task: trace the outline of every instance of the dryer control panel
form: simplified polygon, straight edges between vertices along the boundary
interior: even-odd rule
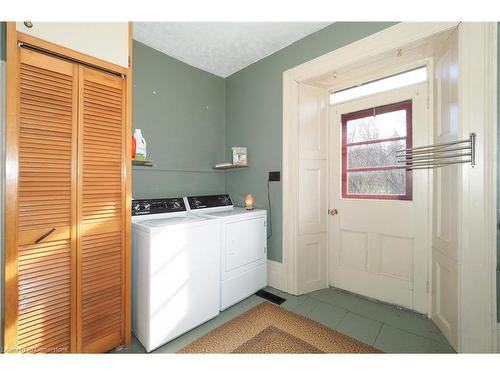
[[[186,206],[185,206],[183,198],[162,198],[158,199],[154,199],[132,200],[132,216],[165,213],[179,212],[186,211]]]
[[[233,203],[229,195],[230,194],[223,194],[221,195],[195,196],[191,196],[187,197],[187,201],[190,209],[193,210],[209,208],[224,207],[233,207]]]

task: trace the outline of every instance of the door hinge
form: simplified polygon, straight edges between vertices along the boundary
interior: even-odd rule
[[[427,281],[426,284],[426,290],[428,294],[429,292],[429,281]]]

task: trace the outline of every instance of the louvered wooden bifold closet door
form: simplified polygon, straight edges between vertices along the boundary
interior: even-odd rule
[[[125,229],[126,222],[125,201],[125,80],[120,77],[19,47],[19,70],[16,133],[8,140],[16,144],[13,161],[8,167],[17,172],[16,185],[8,185],[7,191],[18,200],[7,207],[15,207],[15,222],[10,223],[8,256],[6,264],[9,269],[6,284],[6,352],[105,352],[123,343],[125,338]]]
[[[78,262],[79,298],[82,302],[79,311],[79,352],[101,352],[117,346],[122,342],[124,313],[124,272],[123,231],[124,223],[123,206],[123,150],[125,107],[124,82],[122,78],[82,67],[80,67],[79,154],[79,219]]]
[[[74,312],[75,274],[72,270],[74,266],[76,246],[75,219],[75,192],[77,113],[78,83],[78,69],[76,65],[27,50],[20,49],[19,97],[18,110],[18,164],[17,263],[18,271],[17,284],[17,349],[29,352],[67,352],[75,348],[75,316]]]

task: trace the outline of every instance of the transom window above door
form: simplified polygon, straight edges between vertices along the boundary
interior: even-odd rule
[[[362,110],[342,115],[342,198],[412,200],[412,172],[398,166],[396,158],[396,151],[412,147],[412,102],[410,100]]]
[[[378,79],[355,86],[340,90],[331,92],[330,95],[330,104],[336,104],[365,96],[415,84],[418,83],[427,81],[427,67],[423,66],[418,68],[396,74]]]

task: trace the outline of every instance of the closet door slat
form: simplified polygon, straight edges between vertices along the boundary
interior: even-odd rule
[[[125,79],[87,68],[80,67],[79,78],[80,82],[79,145],[79,192],[78,205],[79,209],[78,270],[78,299],[81,303],[78,310],[78,321],[80,336],[78,340],[78,348],[83,352],[105,352],[121,344],[124,336],[123,328],[124,316],[124,261],[124,214],[123,210],[124,184],[124,171],[125,97]],[[113,141],[107,142],[109,136]]]

